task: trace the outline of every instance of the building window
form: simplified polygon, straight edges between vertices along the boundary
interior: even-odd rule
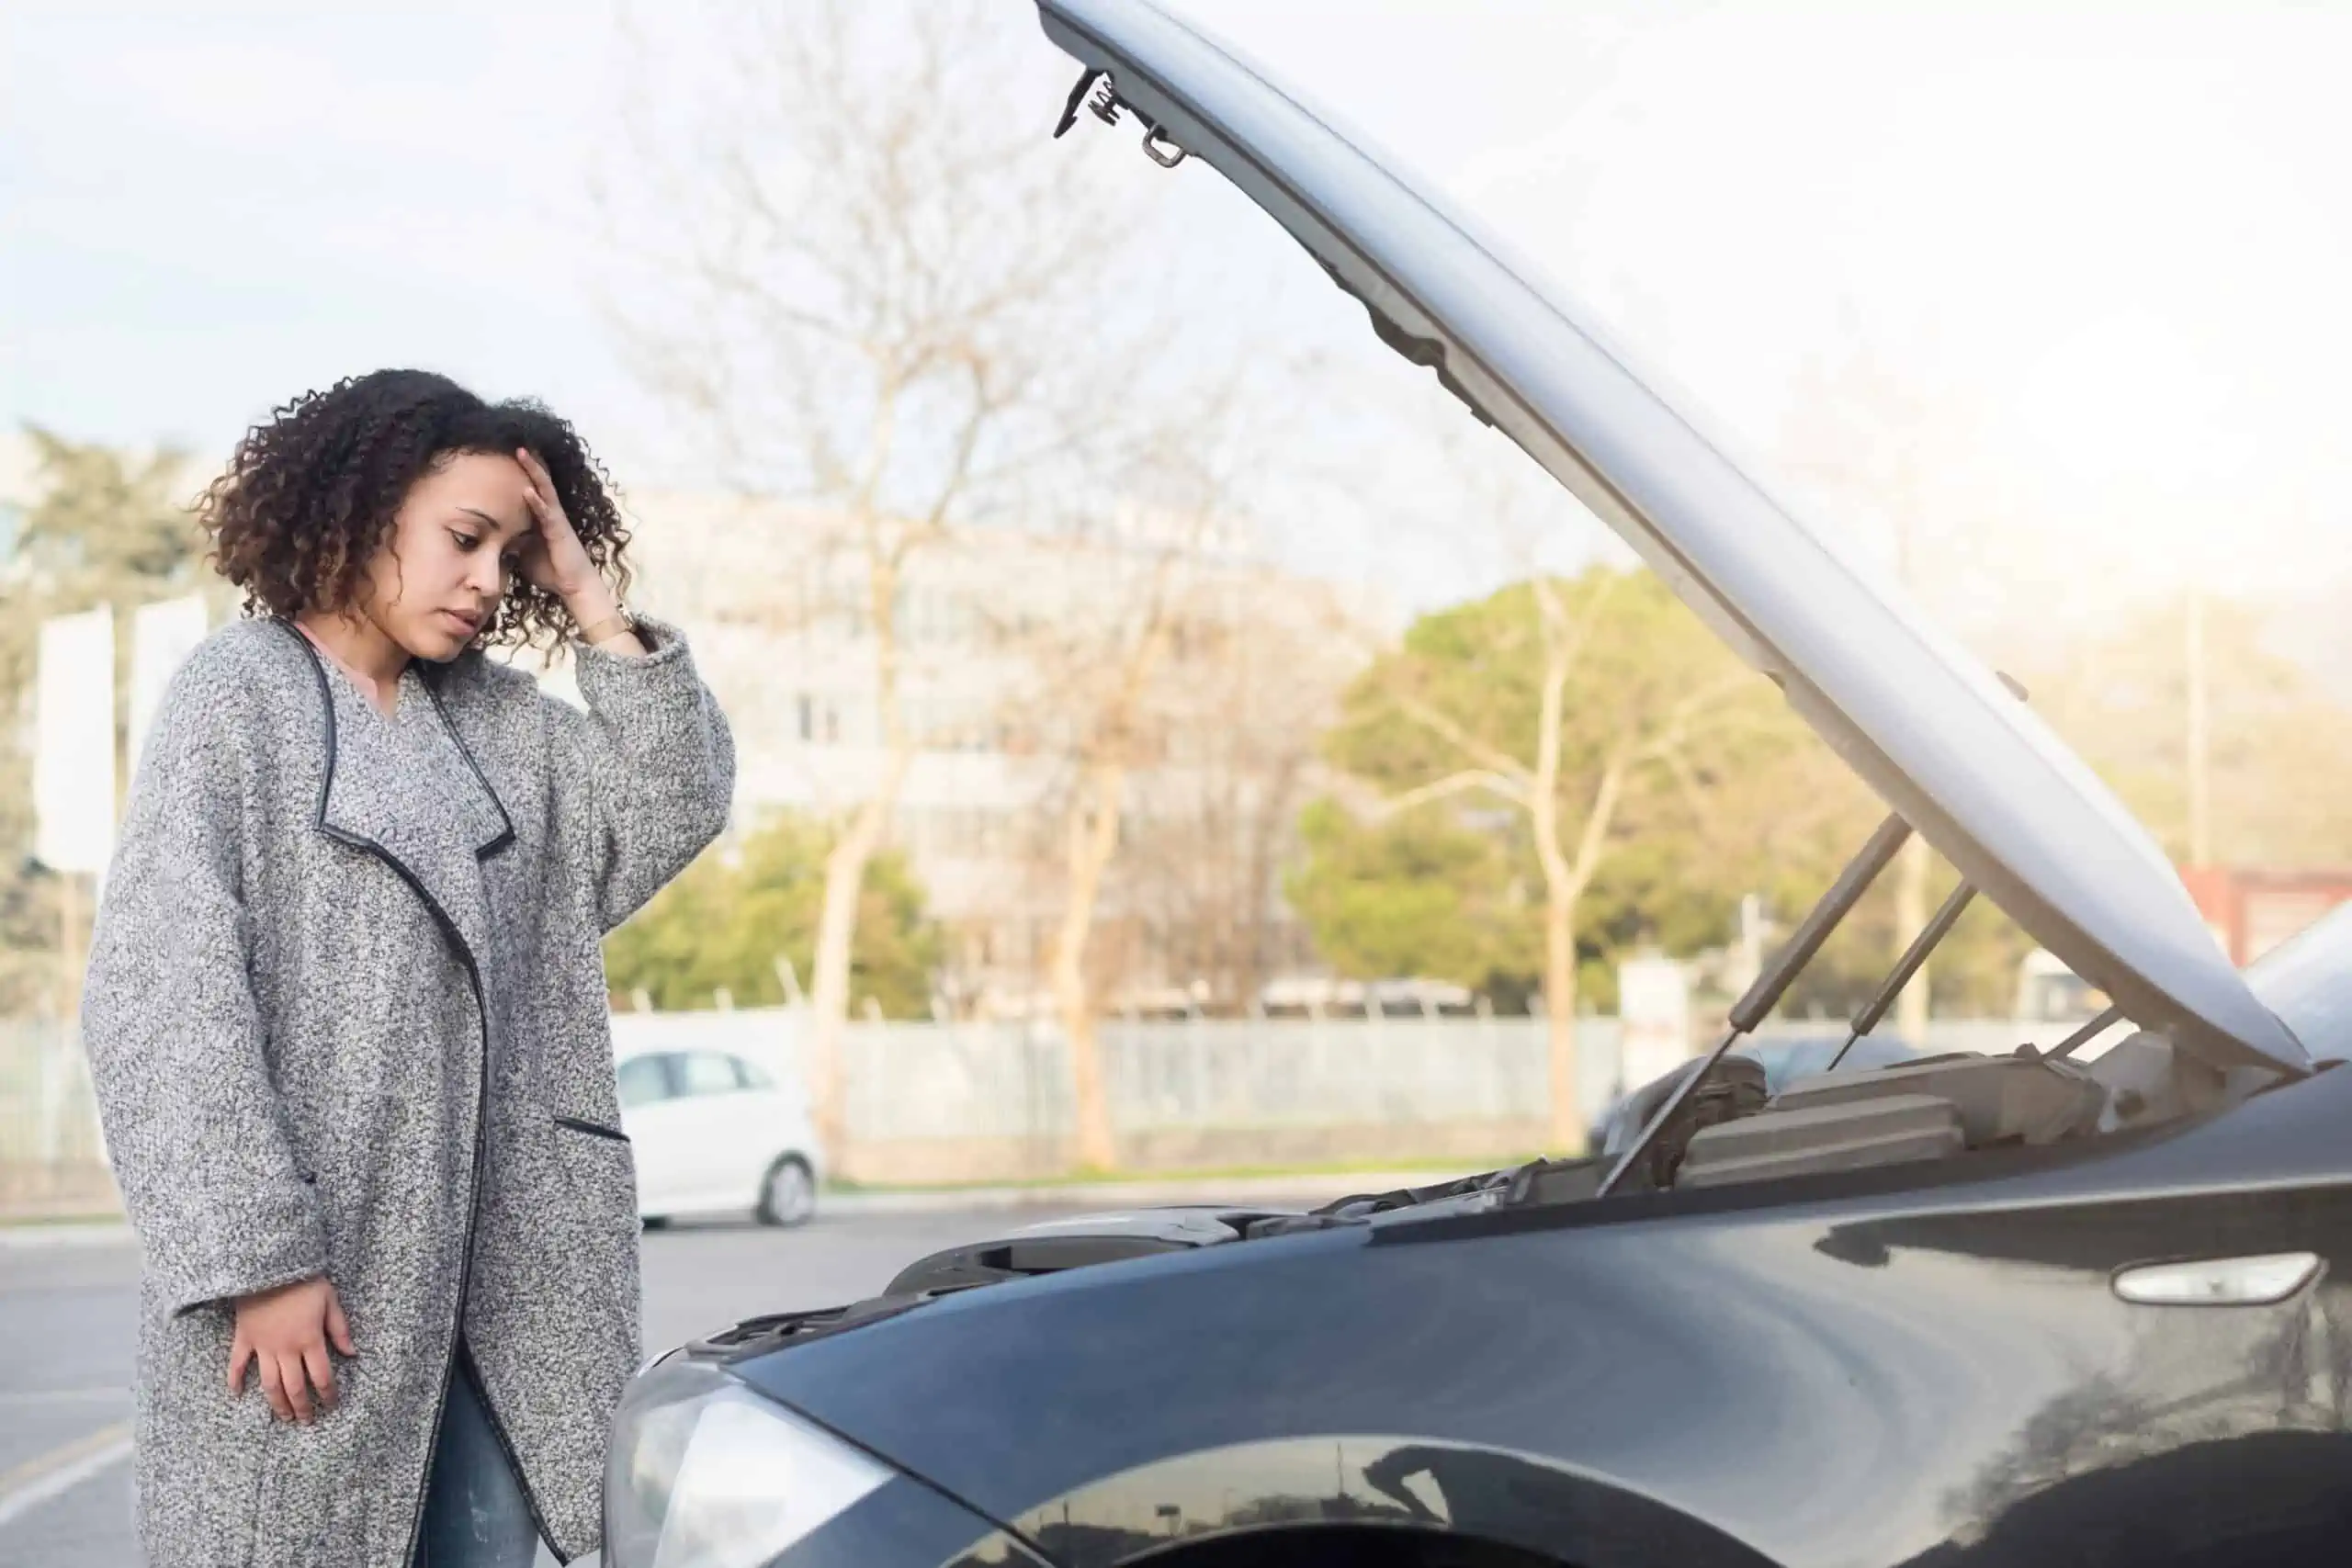
[[[809,693],[800,693],[795,698],[794,727],[800,741],[827,744],[838,743],[840,738],[840,717],[837,705]]]

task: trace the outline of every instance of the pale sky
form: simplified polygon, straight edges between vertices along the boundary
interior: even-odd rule
[[[2051,581],[2211,579],[2261,592],[2341,573],[2352,560],[2345,430],[2352,422],[2352,196],[2340,165],[2352,139],[2352,6],[2243,5],[1537,4],[1537,0],[1179,0],[1181,5],[1402,156],[1561,279],[1758,454],[1777,455],[1807,370],[1866,355],[1927,396],[1925,522],[1950,530],[1996,516],[2037,539]],[[0,415],[124,443],[172,438],[222,456],[241,427],[296,391],[379,363],[429,364],[497,396],[528,390],[557,404],[640,485],[693,482],[686,447],[613,353],[586,197],[628,59],[602,10],[540,0],[420,0],[401,6],[11,0],[0,37]],[[1179,198],[1202,253],[1287,266],[1263,217],[1197,166]],[[1271,306],[1267,332],[1363,333],[1335,295],[1329,306]],[[1019,0],[1004,0],[1054,93],[1069,73]]]

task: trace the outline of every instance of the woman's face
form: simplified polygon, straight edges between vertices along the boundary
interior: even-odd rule
[[[449,457],[413,484],[400,507],[390,536],[368,565],[358,610],[411,657],[435,661],[453,660],[483,630],[499,607],[514,557],[533,533],[523,468],[509,456],[466,453]]]

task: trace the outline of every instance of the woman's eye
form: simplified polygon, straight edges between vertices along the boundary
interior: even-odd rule
[[[468,534],[455,530],[450,530],[450,535],[461,552],[470,552],[480,544],[480,536]]]

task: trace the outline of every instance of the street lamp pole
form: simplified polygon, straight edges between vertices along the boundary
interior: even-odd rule
[[[2188,804],[2188,857],[2190,864],[2200,867],[2211,864],[2209,705],[2204,596],[2200,586],[2192,584],[2188,591],[2185,634],[2186,650],[2186,764]]]
[[[1928,923],[1932,853],[1926,840],[1915,833],[1904,845],[1895,866],[1893,942],[1898,954]],[[1894,513],[1895,576],[1907,592],[1918,594],[1924,586],[1916,569],[1914,523],[1909,509],[1920,488],[1916,484],[1912,461],[1907,452],[1902,458],[1898,491],[1899,509]],[[1900,992],[1895,1001],[1896,1035],[1915,1049],[1926,1049],[1929,1015],[1929,979],[1924,964]]]

